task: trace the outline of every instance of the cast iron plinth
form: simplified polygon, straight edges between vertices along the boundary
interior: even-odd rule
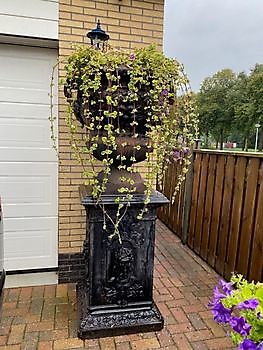
[[[122,239],[121,244],[117,236],[109,240],[114,226],[107,222],[107,230],[103,230],[104,216],[101,207],[95,203],[91,196],[86,196],[82,201],[87,213],[87,231],[84,245],[85,277],[77,286],[78,320],[78,336],[82,339],[110,336],[141,332],[155,331],[163,329],[163,318],[153,300],[153,277],[155,232],[156,210],[158,206],[168,203],[167,198],[157,191],[151,197],[151,202],[148,207],[148,211],[140,221],[137,217],[143,205],[143,195],[135,195],[119,226]],[[114,201],[115,195],[103,195],[100,203],[111,217],[115,219],[118,205]]]

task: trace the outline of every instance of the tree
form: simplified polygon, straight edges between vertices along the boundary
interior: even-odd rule
[[[256,64],[250,75],[248,85],[248,93],[250,97],[251,111],[252,116],[253,114],[253,128],[255,132],[255,123],[259,123],[261,126],[259,134],[259,150],[261,150],[262,152],[263,146],[263,91],[263,64]]]
[[[262,124],[263,104],[263,65],[259,65],[257,64],[251,71],[249,75],[247,75],[243,72],[237,76],[236,83],[233,88],[230,94],[231,96],[231,102],[234,107],[235,119],[234,126],[237,131],[242,135],[243,139],[243,149],[246,150],[248,149],[249,139],[250,141],[250,146],[252,147],[255,145],[251,141],[255,133],[255,125],[258,123]],[[262,129],[261,129],[259,141],[260,148],[262,149],[263,137]]]
[[[197,105],[200,122],[200,129],[201,133],[205,134],[207,139],[210,133],[220,145],[221,150],[223,147],[223,143],[231,131],[234,120],[234,108],[232,102],[231,104],[230,92],[236,81],[236,74],[230,69],[224,69],[218,72],[211,77],[207,77],[203,82],[199,93],[197,96]]]
[[[238,73],[238,75],[234,86],[229,94],[229,97],[234,109],[234,129],[233,131],[237,130],[242,139],[243,143],[242,149],[247,151],[248,147],[248,141],[251,135],[251,133],[254,123],[252,108],[248,89],[249,77],[244,72]]]

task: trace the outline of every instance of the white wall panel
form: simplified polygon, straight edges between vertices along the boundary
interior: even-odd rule
[[[4,34],[26,36],[41,38],[58,39],[58,1],[38,0],[9,0],[7,1],[0,1],[0,34]]]

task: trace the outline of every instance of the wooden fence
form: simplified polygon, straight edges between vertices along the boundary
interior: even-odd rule
[[[187,182],[178,195],[175,203],[160,210],[159,217],[172,230],[192,249],[219,273],[228,279],[234,271],[242,274],[250,280],[262,281],[263,277],[263,154],[237,153],[207,150],[195,150],[193,157],[193,166],[188,176]],[[165,184],[163,193],[169,197],[172,183],[178,170],[177,165],[172,165],[167,171],[165,178]]]

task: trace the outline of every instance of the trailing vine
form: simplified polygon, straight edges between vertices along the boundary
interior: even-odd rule
[[[177,180],[172,196],[173,200],[184,178],[190,163],[191,149],[197,130],[197,121],[192,100],[192,95],[187,78],[182,67],[176,60],[167,58],[152,45],[148,47],[136,50],[132,54],[122,51],[110,50],[103,52],[90,47],[78,47],[73,54],[68,57],[65,67],[66,75],[64,85],[64,93],[69,104],[67,119],[71,140],[71,146],[76,158],[83,168],[83,175],[93,197],[98,205],[101,205],[101,196],[109,191],[109,179],[114,168],[119,170],[119,186],[116,192],[115,201],[118,205],[116,218],[110,218],[103,208],[105,215],[105,221],[103,228],[107,230],[107,220],[115,227],[111,236],[118,235],[121,242],[121,236],[118,227],[138,189],[134,179],[135,169],[134,165],[142,160],[146,161],[146,172],[143,189],[144,195],[144,206],[137,218],[141,219],[146,211],[157,179],[161,190],[163,185],[163,176],[170,163],[176,161],[181,164],[182,171]],[[102,169],[98,177],[96,169],[96,158],[102,162]],[[78,132],[79,124],[83,127],[82,133]],[[55,122],[52,116],[51,123]]]

